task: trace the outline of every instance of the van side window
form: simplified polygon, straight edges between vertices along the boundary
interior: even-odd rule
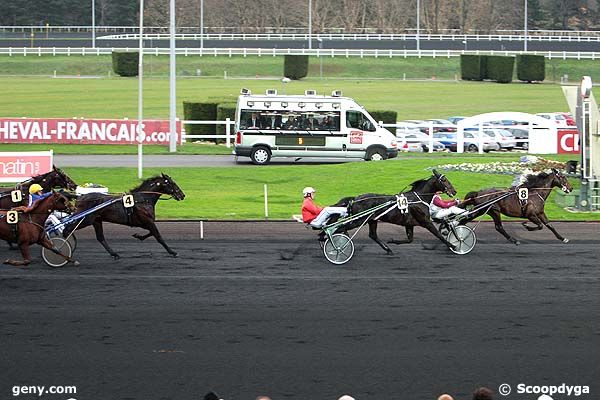
[[[346,111],[346,126],[349,128],[359,129],[367,131],[375,131],[376,129],[374,125],[371,122],[364,114],[359,111]]]
[[[240,113],[239,129],[244,130],[287,130],[310,131],[340,131],[340,111],[299,111],[283,109],[267,110],[243,109]]]

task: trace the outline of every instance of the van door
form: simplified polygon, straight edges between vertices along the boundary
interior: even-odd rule
[[[351,158],[364,158],[368,145],[374,142],[372,136],[376,133],[376,128],[369,118],[360,111],[354,110],[347,110],[345,114],[346,119],[344,132],[346,133],[346,157]]]

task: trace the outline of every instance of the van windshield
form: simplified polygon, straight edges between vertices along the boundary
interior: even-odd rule
[[[239,126],[241,130],[263,129],[268,130],[270,129],[283,130],[340,131],[340,111],[309,111],[307,112],[287,110],[283,111],[275,110],[247,110],[241,110],[240,117]]]

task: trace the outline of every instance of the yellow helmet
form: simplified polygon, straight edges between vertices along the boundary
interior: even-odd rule
[[[29,193],[32,194],[37,193],[44,190],[43,189],[40,184],[32,184],[29,188]]]

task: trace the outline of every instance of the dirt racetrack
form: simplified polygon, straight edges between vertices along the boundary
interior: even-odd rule
[[[577,399],[597,399],[600,392],[600,270],[600,223],[554,223],[558,230],[572,240],[568,245],[557,241],[548,230],[527,233],[518,223],[505,224],[522,242],[521,246],[510,245],[486,222],[477,227],[478,243],[473,253],[459,257],[441,247],[431,250],[436,241],[428,232],[417,229],[415,244],[394,246],[395,254],[389,257],[363,234],[358,236],[355,256],[346,266],[333,266],[325,260],[312,232],[295,223],[204,223],[205,240],[200,240],[199,222],[160,223],[162,234],[180,256],[172,259],[152,238],[141,243],[129,235],[140,230],[106,225],[107,239],[123,258],[114,262],[95,240],[91,228],[78,232],[79,244],[75,255],[82,265],[53,270],[42,264],[37,247],[35,262],[23,269],[0,265],[0,307],[3,371],[0,375],[0,398],[12,398],[11,388],[16,385],[77,385],[76,399],[200,399],[211,389],[225,400],[252,399],[263,393],[274,399],[336,399],[345,392],[360,400],[431,400],[444,391],[454,394],[456,399],[467,399],[473,388],[484,385],[496,390],[501,383],[510,383],[514,392],[501,400],[537,399],[534,395],[515,394],[517,385],[590,385],[591,394]],[[381,230],[383,239],[403,237],[404,232],[388,225]],[[41,398],[66,400],[69,396],[48,394]],[[0,257],[17,256],[1,245]]]

